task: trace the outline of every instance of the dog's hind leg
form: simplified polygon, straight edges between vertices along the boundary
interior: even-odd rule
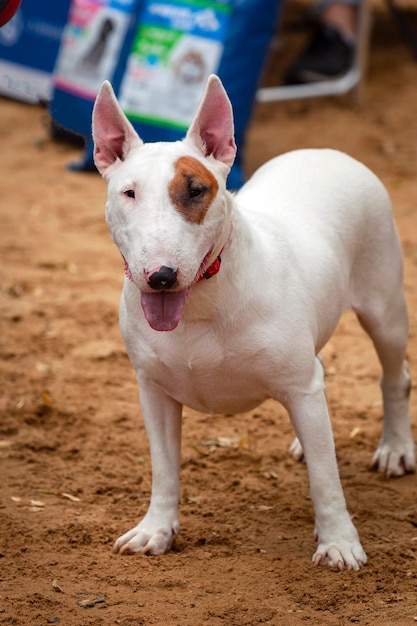
[[[405,299],[402,285],[394,289],[389,297],[385,298],[383,302],[374,300],[364,309],[355,308],[358,318],[362,326],[371,338],[373,342],[382,366],[383,373],[381,381],[381,387],[383,398],[384,423],[382,437],[373,458],[373,467],[389,476],[400,476],[415,469],[415,455],[409,413],[409,399],[411,384],[407,362],[405,357],[408,333],[408,323]]]
[[[383,398],[384,422],[382,437],[373,459],[373,467],[389,476],[400,476],[415,469],[415,455],[409,413],[409,398],[411,385],[406,354],[408,335],[408,317],[403,282],[403,266],[401,246],[393,221],[389,219],[375,225],[374,234],[358,259],[353,272],[351,284],[352,306],[362,326],[373,342],[382,367],[381,387]]]
[[[290,446],[288,451],[295,461],[300,461],[300,462],[304,460],[304,454],[302,446],[298,438],[299,437],[295,437]]]

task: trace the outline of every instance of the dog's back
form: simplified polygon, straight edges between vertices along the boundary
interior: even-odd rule
[[[270,223],[292,229],[291,236],[314,231],[319,239],[326,238],[333,240],[335,235],[348,242],[353,239],[358,243],[358,237],[366,239],[378,229],[386,230],[387,226],[392,224],[392,214],[390,201],[387,192],[379,179],[362,163],[339,151],[328,149],[305,149],[287,153],[272,159],[260,167],[237,194],[237,201],[246,214],[263,212]]]
[[[269,250],[266,254],[275,259],[277,269],[285,265],[289,284],[298,280],[306,296],[309,292],[316,305],[317,320],[328,318],[333,307],[336,319],[345,308],[353,307],[358,313],[372,297],[376,302],[386,297],[386,285],[402,290],[402,253],[393,217],[390,199],[380,180],[364,165],[345,154],[334,150],[296,150],[273,159],[260,168],[237,194],[236,201],[244,219],[249,221],[254,231]],[[324,335],[318,343],[318,350],[328,338]]]

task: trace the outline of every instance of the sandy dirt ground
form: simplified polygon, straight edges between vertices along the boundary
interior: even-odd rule
[[[1,262],[0,267],[0,474],[0,623],[26,625],[196,625],[313,624],[411,625],[417,621],[417,476],[388,481],[368,468],[380,435],[382,412],[378,383],[380,372],[371,344],[351,314],[346,314],[324,354],[329,398],[341,476],[349,506],[370,561],[360,573],[333,571],[326,567],[314,568],[310,560],[314,551],[313,517],[305,466],[290,459],[287,450],[293,435],[286,412],[271,401],[248,415],[204,416],[185,408],[182,462],[181,532],[171,553],[163,557],[121,557],[111,552],[116,536],[130,528],[146,510],[150,489],[150,457],[139,410],[134,373],[125,354],[118,327],[118,302],[123,276],[123,265],[104,224],[105,187],[98,175],[67,172],[65,165],[81,155],[78,149],[50,141],[44,129],[42,109],[0,99]],[[249,173],[270,157],[298,147],[332,147],[342,149],[366,163],[382,178],[392,197],[405,257],[405,282],[410,314],[409,358],[413,379],[417,382],[417,65],[386,12],[375,13],[366,99],[361,107],[352,107],[346,98],[257,106],[249,132],[246,161]],[[287,34],[269,72],[278,76],[301,39],[301,32]],[[410,405],[413,422],[417,422],[416,382]]]

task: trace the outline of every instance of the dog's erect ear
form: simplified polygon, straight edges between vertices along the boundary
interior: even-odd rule
[[[143,143],[119,106],[111,85],[107,80],[102,85],[96,99],[93,111],[93,121],[94,161],[97,168],[101,174],[104,174],[105,170],[119,159],[122,162],[133,148],[141,146]]]
[[[211,75],[208,80],[205,91],[194,119],[187,133],[186,139],[191,140],[204,152],[204,156],[211,156],[231,167],[235,158],[236,152],[232,105],[220,80],[216,75]]]

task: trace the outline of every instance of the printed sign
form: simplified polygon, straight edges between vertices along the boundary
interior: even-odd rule
[[[54,81],[55,85],[65,89],[69,92],[90,99],[94,99],[103,80],[111,78],[119,60],[120,52],[136,0],[72,0],[70,16],[64,33],[60,52],[55,70]]]
[[[121,105],[128,117],[135,121],[150,123],[181,130],[188,128],[200,100],[204,86],[209,75],[216,72],[221,58],[231,10],[230,3],[199,0],[175,0],[171,2],[160,0],[147,0],[143,12],[127,63],[125,74],[120,89],[119,98]]]

